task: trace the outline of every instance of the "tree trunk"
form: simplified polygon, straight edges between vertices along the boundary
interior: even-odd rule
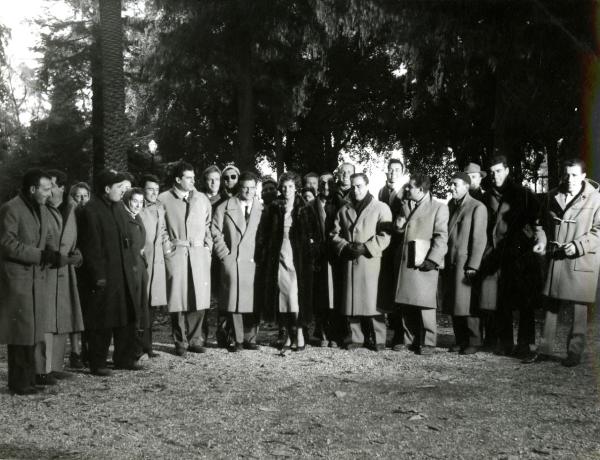
[[[100,54],[101,47],[100,43],[101,39],[97,25],[92,25],[92,48],[90,62],[92,97],[92,116],[91,121],[92,143],[92,169],[90,177],[96,177],[98,172],[102,170],[104,166],[103,133],[103,115],[102,92],[102,66]]]
[[[102,78],[102,133],[104,152],[104,166],[122,171],[127,170],[126,128],[125,107],[125,92],[123,62],[123,28],[121,14],[121,0],[100,0],[100,24],[102,68],[101,72]]]
[[[254,125],[254,104],[253,89],[251,69],[251,51],[249,46],[245,46],[239,54],[239,64],[237,88],[238,106],[238,148],[237,157],[235,161],[238,167],[242,170],[250,169],[254,167],[255,162],[253,145]]]
[[[275,148],[276,152],[276,171],[278,179],[283,174],[284,170],[284,147],[283,142],[284,132],[278,129],[276,136],[276,144]]]

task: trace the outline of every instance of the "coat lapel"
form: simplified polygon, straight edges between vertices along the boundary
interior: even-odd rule
[[[458,221],[460,217],[464,214],[466,206],[472,198],[467,194],[463,199],[460,205],[457,206],[454,202],[451,202],[450,209],[450,216],[448,228],[448,233],[451,233]]]
[[[240,201],[237,197],[233,197],[228,200],[226,211],[225,210],[225,214],[234,224],[234,225],[240,234],[243,235],[246,229],[245,215],[243,215],[242,208]]]
[[[262,213],[262,208],[260,203],[255,197],[253,200],[252,207],[249,218],[247,224],[245,222],[245,218],[243,215],[242,218],[246,227],[241,239],[243,239],[246,234],[251,232],[246,231],[251,228],[253,229],[258,227]]]

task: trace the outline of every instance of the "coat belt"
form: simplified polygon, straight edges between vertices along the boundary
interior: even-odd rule
[[[204,242],[202,241],[188,240],[182,240],[174,239],[176,240],[172,240],[172,244],[177,247],[200,247],[204,246]]]

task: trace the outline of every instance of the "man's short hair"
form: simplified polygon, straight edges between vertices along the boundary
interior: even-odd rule
[[[72,198],[74,198],[77,190],[79,189],[83,189],[87,190],[89,196],[90,194],[91,196],[91,187],[85,182],[79,182],[73,185],[72,185],[70,189],[69,194]]]
[[[28,194],[30,187],[34,186],[36,188],[40,186],[40,181],[43,177],[51,181],[51,178],[49,174],[41,169],[37,168],[34,169],[30,169],[23,174],[22,183],[22,187],[21,189],[24,194]]]
[[[319,179],[320,181],[323,177],[327,177],[334,178],[334,174],[330,172],[327,171],[320,174]]]
[[[184,172],[187,171],[194,171],[194,167],[189,163],[184,161],[179,161],[179,162],[175,164],[173,168],[172,173],[173,182],[175,182],[175,179],[183,177]]]
[[[489,166],[491,167],[498,164],[502,164],[505,168],[509,167],[508,161],[506,156],[504,155],[494,155],[490,161]]]
[[[273,177],[269,176],[264,176],[260,178],[260,182],[261,182],[263,186],[269,183],[273,184],[277,189],[277,182]]]
[[[161,184],[157,176],[152,174],[146,174],[142,176],[140,183],[141,186],[145,188],[147,182],[152,182],[157,184]]]
[[[416,187],[421,188],[426,193],[430,191],[431,185],[431,180],[429,176],[425,174],[421,173],[415,173],[410,176],[410,180],[414,182]]]
[[[216,172],[220,177],[222,173],[220,169],[217,165],[210,165],[210,166],[206,168],[203,172],[202,176],[204,181],[205,181],[209,174]]]
[[[395,164],[399,164],[404,172],[405,167],[403,162],[400,159],[396,158],[392,158],[388,161],[387,168],[389,169],[391,165]]]
[[[243,171],[239,176],[238,182],[240,183],[244,181],[253,181],[256,183],[258,182],[258,178],[256,174],[250,171]]]
[[[123,202],[128,203],[134,195],[139,195],[144,196],[144,192],[141,188],[137,187],[133,187],[129,189],[123,194]]]
[[[131,173],[127,172],[122,172],[123,177],[124,175],[125,180],[129,181],[132,185],[135,183],[135,179],[133,175]]]
[[[290,182],[288,181],[294,182],[295,186],[299,192],[301,188],[301,184],[300,175],[293,171],[287,171],[282,174],[279,179],[278,184],[278,189],[280,190],[284,182]]]
[[[47,170],[47,174],[52,178],[53,176],[56,180],[56,184],[60,187],[64,186],[65,187],[66,187],[68,180],[67,175],[65,172],[55,169],[49,169],[51,170]]]
[[[344,162],[340,164],[337,169],[336,172],[338,172],[345,166],[350,166],[352,169],[354,174],[356,172],[356,168],[355,165],[349,162]]]
[[[315,172],[310,172],[306,174],[302,178],[304,182],[309,178],[314,178],[318,179],[319,177],[319,175]]]
[[[586,165],[584,161],[579,158],[570,158],[563,161],[562,170],[565,171],[567,167],[580,166],[582,173],[586,173]]]
[[[362,177],[364,180],[365,184],[369,184],[369,180],[367,175],[363,172],[359,172],[361,173],[355,173],[350,176],[350,179],[351,181],[356,178]]]

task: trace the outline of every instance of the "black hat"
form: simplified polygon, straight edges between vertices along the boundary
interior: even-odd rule
[[[105,186],[112,186],[113,184],[123,182],[128,178],[123,174],[111,169],[104,169],[97,175],[95,183],[96,183],[96,189],[98,193],[104,193]]]

